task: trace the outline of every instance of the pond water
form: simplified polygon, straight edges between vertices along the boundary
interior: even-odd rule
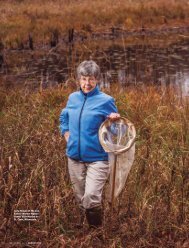
[[[5,63],[0,70],[0,77],[1,81],[6,87],[10,87],[14,86],[18,87],[23,86],[32,90],[38,89],[40,85],[44,88],[54,86],[60,83],[64,83],[68,80],[75,77],[75,71],[78,63],[86,59],[94,59],[100,66],[102,71],[100,85],[101,88],[109,88],[113,85],[118,84],[123,90],[128,85],[146,85],[151,84],[160,85],[162,89],[168,86],[172,86],[176,89],[177,93],[185,96],[189,96],[189,36],[180,35],[171,37],[167,36],[151,38],[144,37],[128,39],[123,38],[118,40],[114,39],[106,40],[88,41],[70,45],[60,44],[56,48],[49,49],[45,46],[34,50],[8,50],[4,51]]]

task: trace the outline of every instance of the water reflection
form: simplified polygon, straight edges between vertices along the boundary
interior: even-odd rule
[[[60,45],[52,50],[20,51],[6,51],[6,66],[0,70],[0,79],[8,86],[13,84],[26,86],[32,89],[38,88],[39,84],[43,88],[52,87],[60,83],[64,83],[70,78],[74,77],[75,70],[79,62],[83,60],[93,58],[101,67],[102,71],[102,75],[99,87],[109,89],[112,84],[116,82],[124,89],[126,85],[154,84],[159,85],[163,88],[169,85],[173,85],[176,90],[183,96],[189,96],[189,40],[185,40],[181,42],[176,42],[164,47],[162,46],[147,45],[143,43],[135,45],[129,45],[125,42],[117,43],[113,41],[107,45],[100,46],[98,42],[92,47],[83,45],[77,46],[71,46],[67,48]]]

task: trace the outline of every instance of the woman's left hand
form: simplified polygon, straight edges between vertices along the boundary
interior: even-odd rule
[[[113,120],[117,120],[121,118],[120,114],[118,113],[112,113],[106,117],[109,118],[109,119],[115,121]]]

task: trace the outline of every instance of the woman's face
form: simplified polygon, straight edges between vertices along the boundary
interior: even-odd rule
[[[79,81],[80,85],[81,88],[84,93],[87,93],[91,91],[96,87],[97,83],[97,79],[93,76],[81,76]]]

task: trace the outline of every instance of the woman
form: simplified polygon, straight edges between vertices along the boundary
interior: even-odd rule
[[[105,152],[100,144],[98,136],[98,131],[101,124],[107,118],[114,120],[119,119],[120,117],[112,97],[100,91],[97,85],[100,78],[100,68],[94,61],[90,60],[88,61],[84,61],[77,67],[77,78],[80,85],[80,90],[71,94],[69,97],[66,107],[62,111],[60,117],[60,127],[61,133],[65,138],[67,142],[67,147],[66,152],[68,159],[68,168],[76,199],[79,204],[79,206],[85,210],[86,216],[89,226],[98,227],[102,225],[102,213],[101,204],[103,187],[109,175],[108,154]]]

